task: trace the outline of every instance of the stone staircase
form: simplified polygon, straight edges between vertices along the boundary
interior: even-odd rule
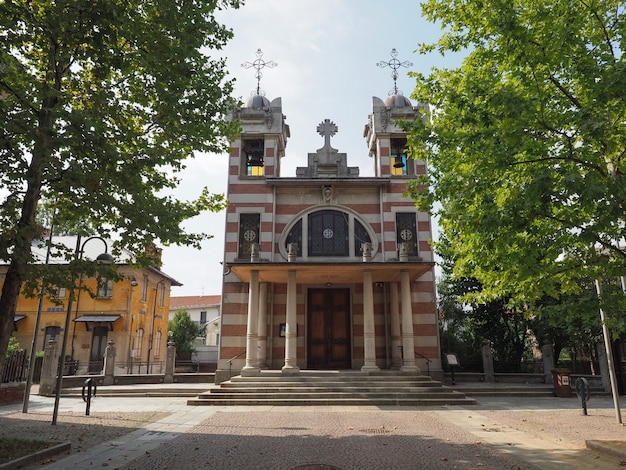
[[[262,371],[261,376],[249,377],[237,376],[186,402],[191,406],[213,405],[263,405],[286,406],[329,405],[424,406],[461,405],[475,405],[477,400],[467,397],[462,393],[445,386],[427,376],[416,376],[393,371],[383,371],[372,374],[349,371],[303,371],[297,376],[283,376],[280,371]]]

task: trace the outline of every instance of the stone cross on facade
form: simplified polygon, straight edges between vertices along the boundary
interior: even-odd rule
[[[254,68],[256,69],[255,77],[257,80],[257,87],[256,94],[260,96],[260,80],[263,75],[261,71],[264,67],[273,68],[279,65],[273,61],[267,61],[267,62],[262,59],[263,53],[261,49],[257,49],[256,54],[257,59],[253,62],[246,62],[240,65],[245,69]]]
[[[394,81],[394,85],[393,94],[398,94],[397,82],[398,76],[398,69],[401,67],[409,67],[413,65],[412,63],[408,61],[400,62],[397,58],[398,53],[394,47],[390,53],[392,58],[389,62],[381,61],[376,64],[378,67],[383,68],[388,67],[392,69],[392,77]]]
[[[330,137],[335,135],[338,130],[338,128],[333,122],[326,118],[323,122],[318,125],[317,130],[318,134],[324,137],[324,145],[323,149],[332,149],[330,142]]]

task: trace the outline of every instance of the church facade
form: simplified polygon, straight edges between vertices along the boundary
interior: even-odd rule
[[[328,118],[317,126],[324,146],[308,155],[308,166],[297,168],[295,177],[281,177],[281,160],[286,157],[286,147],[290,134],[279,97],[271,101],[257,93],[231,115],[241,123],[241,133],[232,144],[229,164],[228,191],[220,345],[216,383],[226,380],[232,375],[256,375],[266,369],[281,370],[283,374],[298,374],[304,370],[356,370],[370,373],[385,369],[442,377],[436,304],[433,253],[430,246],[431,226],[429,214],[417,210],[413,201],[403,196],[408,180],[426,172],[425,162],[406,157],[406,134],[397,124],[397,120],[425,119],[425,105],[415,106],[399,93],[382,100],[374,96],[363,136],[375,169],[373,177],[359,177],[359,169],[348,165],[347,155],[332,147],[332,137],[338,129]]]

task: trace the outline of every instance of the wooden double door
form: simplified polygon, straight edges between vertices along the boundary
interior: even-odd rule
[[[350,300],[350,290],[342,288],[314,288],[308,290],[307,300],[308,304],[307,335],[307,367],[313,369],[351,369]]]

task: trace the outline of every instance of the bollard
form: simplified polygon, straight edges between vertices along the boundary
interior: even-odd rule
[[[86,404],[86,416],[90,416],[90,408],[92,396],[95,397],[96,395],[96,383],[93,378],[85,379],[82,389],[82,397]],[[84,395],[87,388],[87,396]],[[93,393],[91,392],[93,388]]]
[[[587,417],[587,403],[590,398],[590,390],[589,385],[587,379],[583,378],[584,377],[579,377],[576,381],[575,386],[577,397],[581,400],[582,408],[582,414]]]

